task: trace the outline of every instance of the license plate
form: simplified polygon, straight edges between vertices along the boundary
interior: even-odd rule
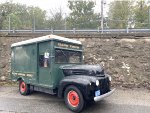
[[[100,90],[96,90],[98,91],[95,91],[95,97],[100,96]]]

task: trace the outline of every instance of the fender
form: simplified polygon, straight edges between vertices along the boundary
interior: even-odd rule
[[[26,80],[22,77],[18,77],[17,80],[18,81],[23,80],[24,81]]]
[[[77,87],[78,89],[79,87],[79,89],[82,93],[85,98],[85,99],[89,99],[88,93],[89,95],[90,93],[90,83],[97,81],[96,80],[96,78],[91,76],[81,75],[74,75],[70,76],[64,77],[65,78],[61,80],[59,86],[58,93],[58,97],[62,98],[65,90],[69,85],[73,85]]]

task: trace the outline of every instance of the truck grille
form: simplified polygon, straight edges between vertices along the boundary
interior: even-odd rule
[[[110,82],[108,78],[103,79],[99,80],[100,84],[99,89],[100,87],[101,93],[102,94],[104,94],[110,91]]]

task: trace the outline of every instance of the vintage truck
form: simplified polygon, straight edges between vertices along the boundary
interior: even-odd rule
[[[38,91],[48,93],[53,95],[57,95],[63,98],[66,104],[69,109],[75,112],[80,112],[84,107],[86,103],[93,101],[99,101],[104,98],[112,94],[115,89],[111,90],[110,88],[111,84],[111,76],[105,73],[103,68],[98,65],[83,65],[83,48],[81,42],[71,39],[54,35],[48,35],[46,36],[40,37],[12,44],[11,47],[11,72],[10,74],[11,80],[19,82],[19,90],[21,95],[28,95],[32,91]]]

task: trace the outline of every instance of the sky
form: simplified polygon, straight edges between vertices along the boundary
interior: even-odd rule
[[[60,8],[60,6],[63,10],[63,12],[68,14],[69,12],[69,10],[67,6],[68,0],[0,0],[0,3],[3,3],[7,1],[13,1],[14,3],[18,3],[25,4],[29,6],[37,6],[44,10],[46,10],[48,13],[51,9],[53,11]],[[100,13],[101,5],[101,0],[91,0],[94,1],[96,4],[95,9],[94,9],[96,13]],[[104,15],[108,9],[108,4],[113,0],[104,0],[106,4],[104,6]]]

